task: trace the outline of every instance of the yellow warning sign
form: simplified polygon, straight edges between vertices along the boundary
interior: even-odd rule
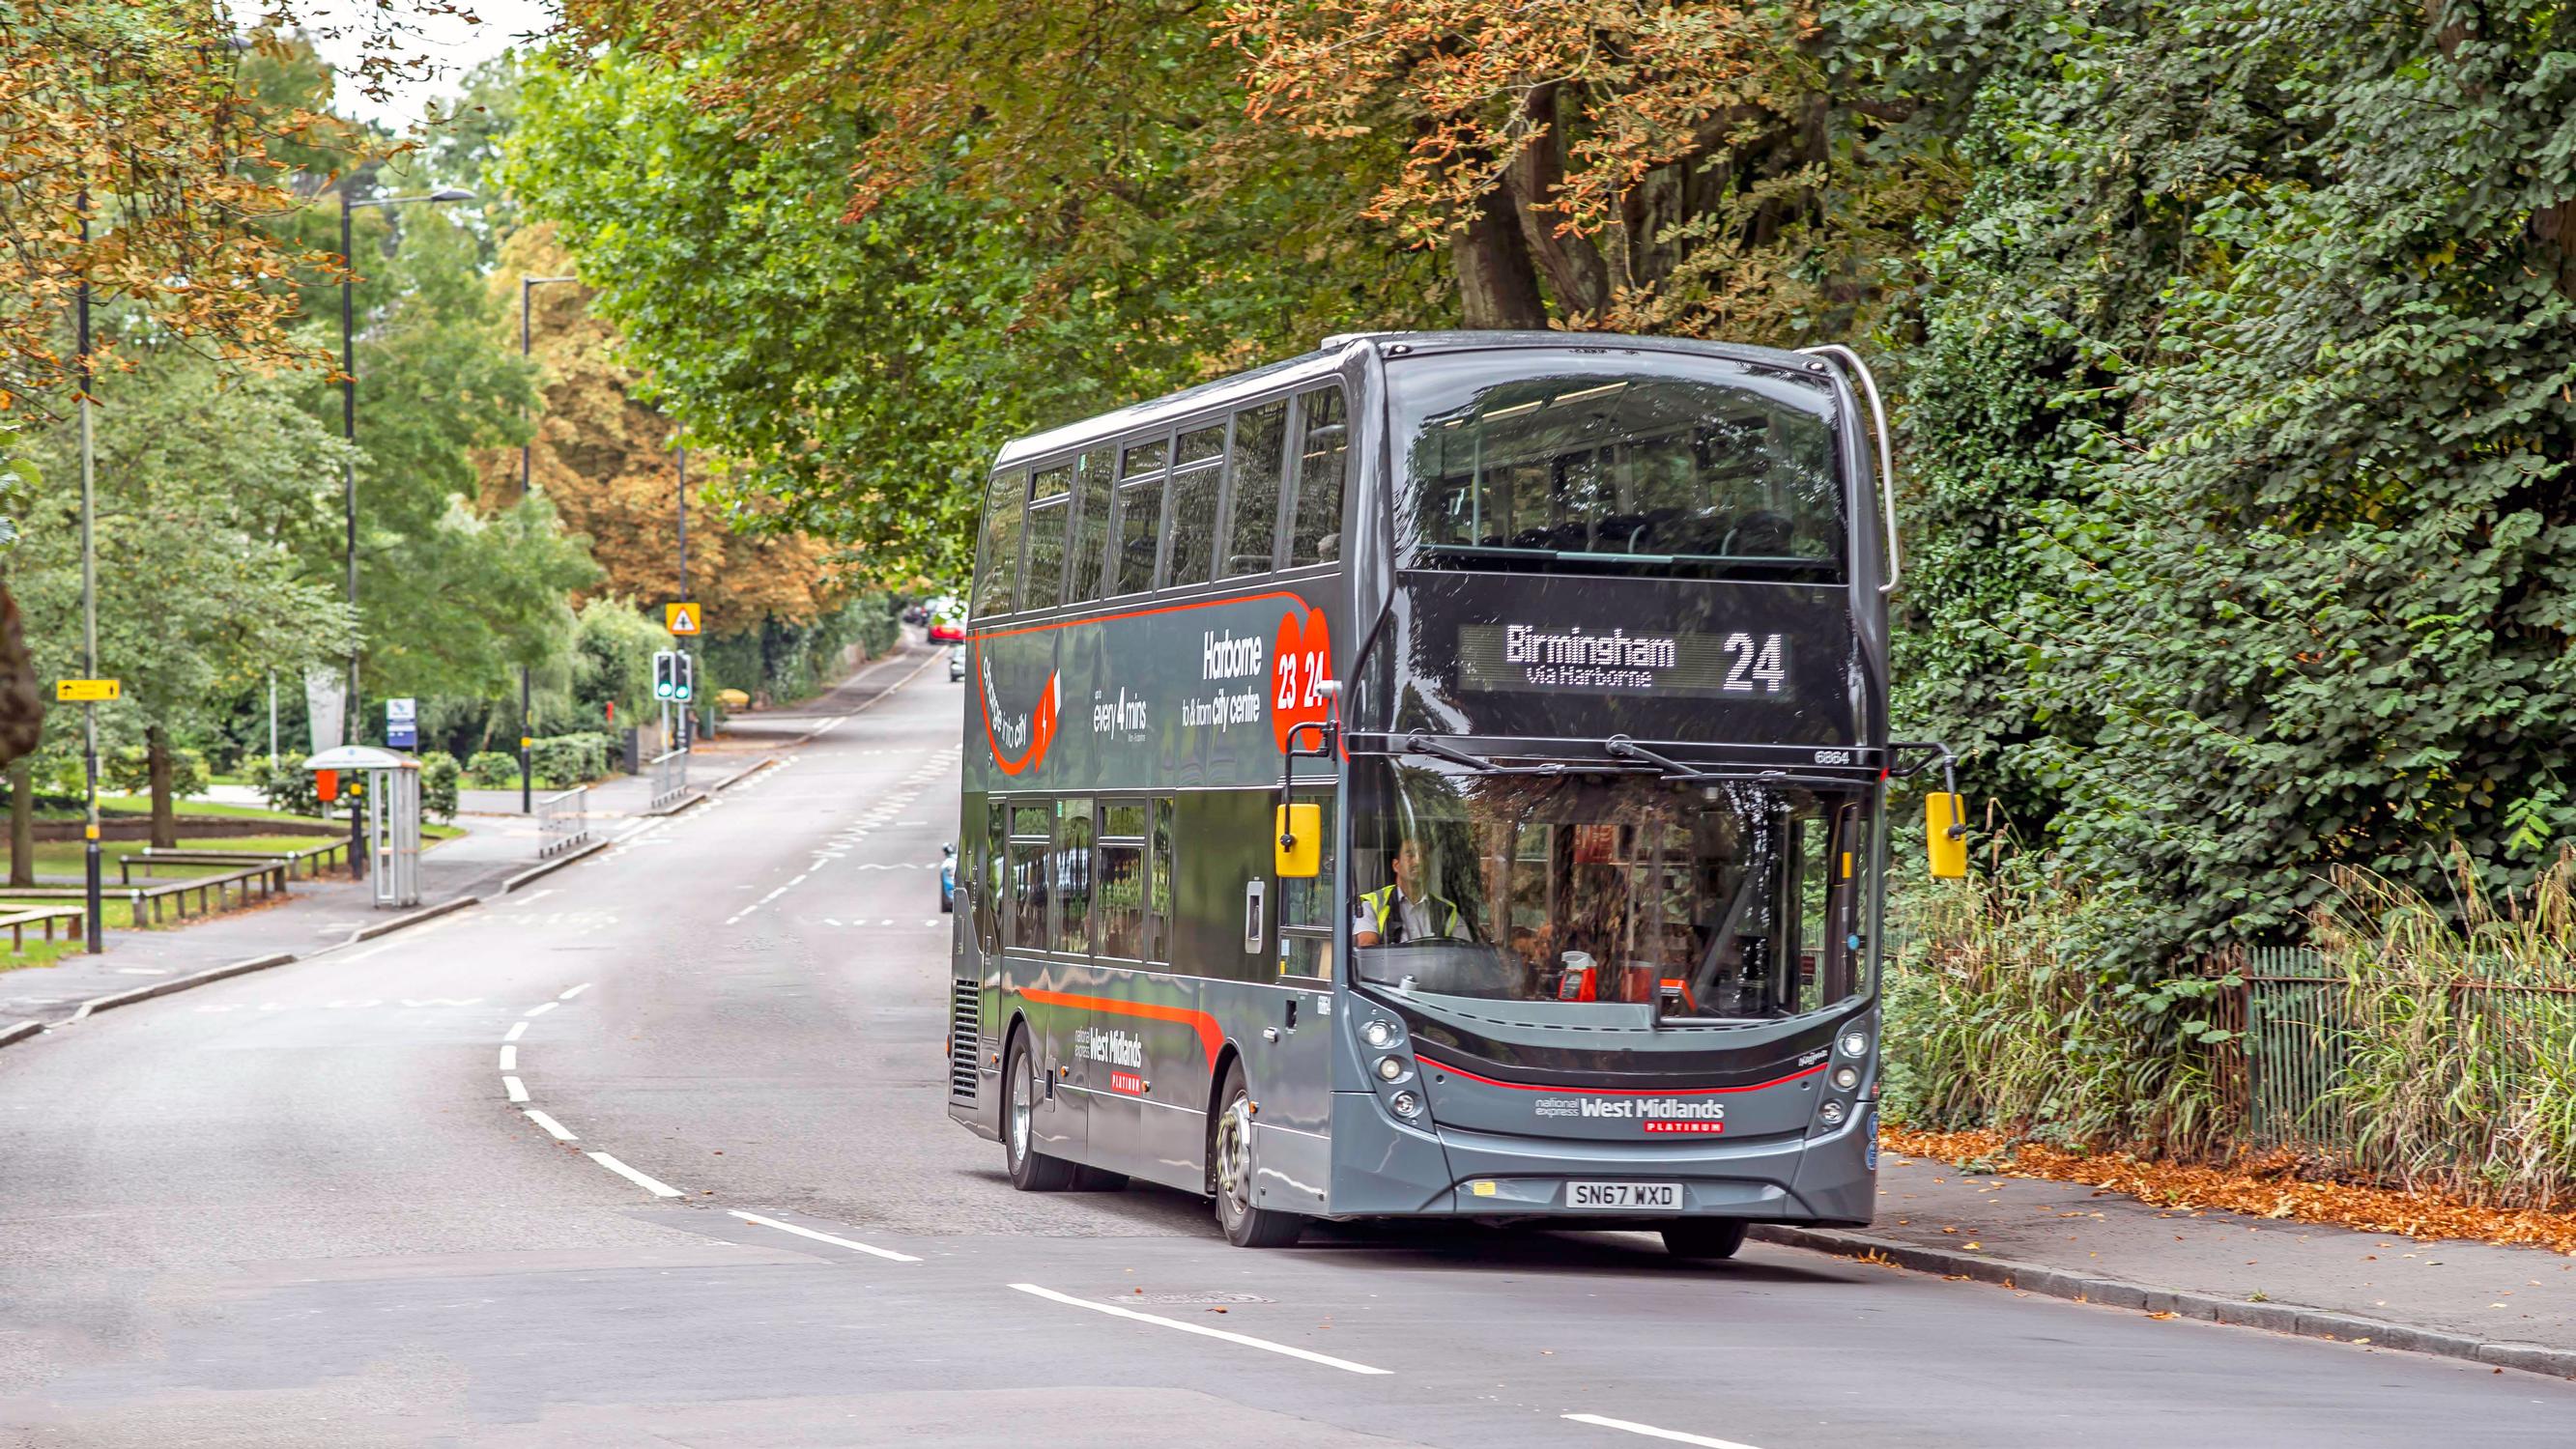
[[[121,698],[121,683],[117,678],[102,679],[62,679],[57,682],[57,701],[78,702],[112,701]]]
[[[676,636],[694,636],[700,633],[699,605],[693,602],[666,603],[666,632]]]

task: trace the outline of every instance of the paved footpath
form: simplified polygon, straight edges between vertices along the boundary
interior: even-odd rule
[[[2024,1177],[1968,1174],[1949,1164],[1891,1154],[1882,1159],[1879,1216],[1868,1230],[1850,1234],[1783,1235],[1781,1240],[1876,1252],[1896,1263],[2064,1296],[2317,1336],[2329,1336],[2576,1376],[2576,1258],[2543,1248],[2451,1240],[2439,1241],[2216,1211],[2160,1207],[2103,1188]]]

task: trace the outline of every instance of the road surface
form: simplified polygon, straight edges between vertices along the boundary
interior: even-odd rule
[[[782,766],[506,899],[337,954],[111,1014],[0,1052],[0,1445],[1011,1445],[1634,1449],[1661,1442],[1782,1449],[2105,1444],[2311,1446],[2576,1444],[2576,1385],[2456,1362],[2085,1307],[1760,1245],[1730,1264],[1681,1265],[1645,1236],[1333,1228],[1283,1253],[1229,1249],[1198,1199],[1160,1190],[1033,1196],[1010,1190],[998,1151],[944,1117],[942,1035],[948,920],[936,910],[938,847],[951,836],[961,692],[936,668],[816,737]]]

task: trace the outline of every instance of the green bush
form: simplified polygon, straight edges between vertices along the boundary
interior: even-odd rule
[[[150,787],[148,751],[142,746],[130,746],[105,753],[101,763],[103,789],[111,793],[139,795],[148,793]],[[203,751],[186,748],[169,750],[173,799],[183,799],[203,792],[211,780]]]
[[[283,760],[273,768],[262,761],[249,764],[248,772],[271,809],[302,815],[315,816],[323,813],[313,772],[290,760]]]
[[[480,788],[502,788],[517,785],[519,777],[519,762],[515,755],[499,751],[485,750],[475,752],[465,764],[463,772],[467,782]]]
[[[613,752],[612,736],[596,732],[578,732],[571,734],[537,739],[532,747],[532,763],[535,774],[553,785],[566,786],[587,782],[608,774]]]
[[[421,800],[425,816],[443,822],[452,822],[458,811],[461,767],[454,757],[444,752],[431,752],[421,758]]]

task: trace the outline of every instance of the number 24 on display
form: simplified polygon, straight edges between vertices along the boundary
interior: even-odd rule
[[[1732,661],[1722,685],[1723,691],[1733,693],[1781,693],[1785,682],[1785,643],[1783,634],[1772,633],[1758,641],[1750,633],[1736,632],[1725,636],[1720,648]]]

